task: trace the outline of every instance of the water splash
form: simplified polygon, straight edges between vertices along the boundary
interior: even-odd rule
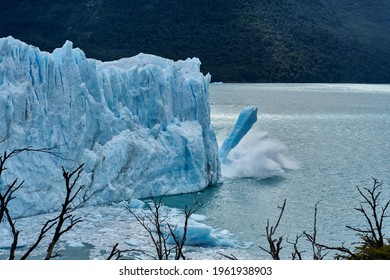
[[[241,178],[250,177],[263,179],[266,178],[285,175],[286,171],[299,169],[299,165],[292,157],[288,155],[288,151],[285,145],[279,140],[271,138],[267,132],[263,131],[258,131],[251,129],[235,148],[231,150],[222,166],[222,173],[223,177],[234,178]]]

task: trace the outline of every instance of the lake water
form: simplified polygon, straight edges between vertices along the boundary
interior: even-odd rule
[[[210,95],[212,122],[219,139],[224,139],[232,128],[239,113],[244,107],[254,105],[259,107],[258,120],[252,129],[256,132],[265,131],[269,135],[267,139],[259,138],[255,145],[249,146],[242,153],[251,157],[250,161],[244,162],[247,167],[256,166],[257,170],[264,164],[261,158],[266,154],[279,154],[280,150],[270,144],[282,142],[288,150],[281,153],[299,165],[298,169],[286,171],[284,175],[265,179],[257,178],[222,178],[222,184],[208,189],[201,193],[205,200],[205,205],[201,211],[208,218],[207,223],[216,228],[227,229],[238,239],[248,241],[253,244],[248,250],[254,258],[270,257],[257,247],[267,245],[264,235],[267,218],[274,224],[279,213],[277,206],[287,200],[286,208],[276,235],[292,241],[304,231],[311,233],[313,228],[314,205],[319,202],[317,228],[319,242],[336,247],[345,241],[345,246],[358,239],[355,233],[345,227],[347,225],[364,227],[364,221],[354,208],[358,206],[360,198],[355,186],[371,187],[373,177],[383,181],[383,200],[390,198],[390,85],[326,84],[224,84],[210,86]],[[173,206],[188,203],[193,195],[183,195],[170,198],[168,203]],[[302,238],[299,245],[304,251],[307,258],[311,257],[309,244]],[[284,242],[283,257],[289,258],[293,248]],[[255,146],[268,145],[264,151],[259,151]],[[386,226],[387,236],[390,236],[390,227]],[[390,218],[386,224],[390,225]]]
[[[312,234],[314,207],[318,203],[317,233],[319,242],[332,246],[347,245],[358,240],[356,234],[344,226],[364,227],[364,221],[354,208],[359,205],[359,195],[355,186],[371,187],[373,177],[383,181],[383,201],[390,198],[390,85],[322,84],[223,84],[210,86],[211,117],[213,126],[220,141],[226,138],[241,110],[248,106],[259,106],[258,120],[250,132],[243,140],[247,144],[238,146],[230,153],[238,158],[231,166],[227,175],[225,167],[221,183],[194,194],[187,194],[165,197],[164,202],[168,207],[181,208],[202,197],[204,205],[198,212],[200,221],[213,228],[213,232],[226,239],[233,240],[240,248],[190,248],[188,252],[190,259],[214,259],[218,252],[235,255],[239,258],[271,258],[257,247],[266,247],[265,229],[268,218],[273,226],[279,214],[278,206],[286,199],[286,208],[275,237],[284,236],[282,258],[289,259],[293,248],[285,240],[294,241],[304,230]],[[137,222],[119,205],[88,207],[79,210],[78,214],[84,221],[65,235],[61,246],[64,257],[70,259],[105,258],[114,244],[119,241],[121,249],[150,247],[148,252],[153,253],[149,238]],[[35,217],[18,219],[18,226],[21,230],[21,244],[35,239],[41,225],[48,219],[49,215],[41,215]],[[300,250],[305,250],[304,257],[311,258],[309,243],[301,238],[299,245]],[[390,236],[390,218],[385,223],[385,232]],[[41,258],[45,248],[44,243],[38,254],[34,258]],[[0,259],[7,258],[7,250],[0,251]],[[133,258],[143,258],[142,253]]]

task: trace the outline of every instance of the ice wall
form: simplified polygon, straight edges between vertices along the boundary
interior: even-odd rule
[[[23,190],[18,191],[17,199],[13,203],[17,214],[28,214],[51,211],[60,204],[63,187],[61,167],[73,168],[81,163],[85,163],[85,171],[81,181],[89,187],[90,191],[95,193],[89,202],[95,204],[121,200],[133,197],[138,198],[165,193],[172,194],[197,191],[217,182],[220,172],[217,152],[218,148],[214,132],[210,124],[210,109],[208,99],[209,75],[204,76],[200,71],[200,61],[195,58],[177,62],[151,55],[141,54],[134,57],[111,62],[103,62],[87,58],[81,49],[74,49],[71,42],[67,41],[63,47],[48,53],[10,37],[0,39],[0,152],[29,146],[35,148],[52,148],[59,157],[45,153],[25,152],[9,160],[3,180],[8,181],[17,178],[25,181]]]

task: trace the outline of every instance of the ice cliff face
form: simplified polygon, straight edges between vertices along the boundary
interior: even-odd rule
[[[13,204],[18,215],[49,211],[59,205],[63,188],[61,166],[71,169],[83,162],[85,171],[81,182],[89,186],[91,192],[95,193],[90,202],[96,204],[123,200],[132,197],[144,197],[166,193],[171,194],[197,191],[217,182],[220,172],[216,139],[210,124],[210,110],[208,98],[209,75],[204,76],[200,71],[200,61],[194,58],[176,62],[158,57],[144,54],[112,62],[103,62],[86,58],[81,49],[73,49],[71,42],[66,42],[63,47],[48,53],[10,37],[0,39],[0,152],[26,147],[41,148],[52,148],[59,157],[44,153],[26,152],[10,159],[3,180],[8,181],[18,178],[25,181],[25,188],[18,191],[17,199]]]

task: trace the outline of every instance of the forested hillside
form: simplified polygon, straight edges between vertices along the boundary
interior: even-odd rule
[[[0,1],[0,37],[12,36],[48,51],[61,46],[67,40],[74,41],[74,46],[83,49],[87,56],[103,60],[111,60],[135,55],[141,52],[154,54],[177,60],[189,57],[199,57],[202,62],[202,71],[211,73],[213,81],[236,82],[337,82],[390,83],[390,1],[386,0],[79,0],[41,1],[21,0],[16,2],[8,1]]]

